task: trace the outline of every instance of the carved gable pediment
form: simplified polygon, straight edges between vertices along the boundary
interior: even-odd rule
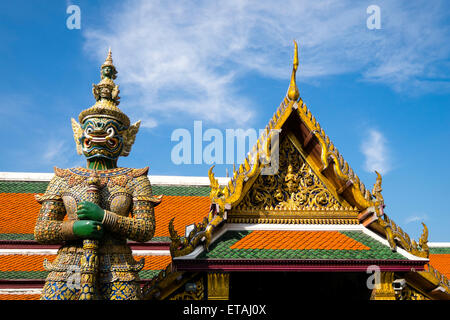
[[[356,223],[357,210],[350,207],[330,190],[326,186],[305,159],[298,148],[288,136],[284,136],[281,140],[279,148],[279,165],[277,174],[264,175],[260,173],[246,192],[241,201],[233,206],[229,217],[231,221],[240,222],[250,222],[309,223],[336,223],[338,219],[346,223]]]
[[[313,209],[322,210],[326,210],[327,208],[338,209],[342,207],[336,199],[326,188],[293,144],[286,137],[280,146],[279,170],[277,174],[271,175],[264,175],[260,174],[249,191],[236,208],[238,210],[273,210],[277,209],[292,210],[309,210]]]

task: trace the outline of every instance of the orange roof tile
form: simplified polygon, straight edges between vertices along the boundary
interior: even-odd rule
[[[355,240],[337,231],[267,231],[257,230],[259,231],[254,231],[240,240],[230,247],[232,249],[282,249],[305,250],[319,249],[334,250],[369,250],[370,248]]]
[[[185,226],[195,223],[201,222],[208,214],[210,206],[210,197],[192,196],[164,196],[162,203],[155,208],[156,229],[155,232],[155,237],[169,236],[168,224],[171,218],[175,217],[174,223],[174,227],[180,236],[185,234]]]
[[[209,213],[210,201],[209,197],[199,196],[164,196],[162,203],[155,208],[156,228],[155,233],[155,237],[160,237],[169,236],[168,225],[171,218],[176,217],[174,221],[174,226],[180,235],[184,235],[184,229],[186,225],[199,222]],[[34,198],[35,193],[0,193],[0,233],[7,234],[33,234],[36,221],[40,208],[40,206]]]
[[[448,278],[450,278],[450,254],[430,254],[429,258],[430,260],[430,264],[442,274],[446,276]]]
[[[40,204],[35,199],[33,193],[0,193],[0,233],[33,233],[35,224],[40,208]]]
[[[0,272],[13,271],[45,271],[43,264],[44,259],[47,259],[52,262],[56,257],[56,255],[23,255],[16,254],[12,255],[0,255]],[[171,255],[163,256],[158,255],[156,256],[145,256],[133,255],[134,259],[137,261],[145,257],[145,264],[143,270],[160,270],[166,268],[171,261]]]
[[[45,271],[43,264],[44,259],[48,259],[49,261],[53,261],[56,257],[56,255],[19,255],[13,254],[15,255],[0,255],[0,271]]]
[[[39,294],[0,294],[0,300],[39,300],[40,296]]]
[[[161,270],[166,268],[167,266],[171,261],[171,256],[169,255],[167,256],[134,256],[134,260],[138,261],[143,258],[145,259],[145,264],[143,270]]]

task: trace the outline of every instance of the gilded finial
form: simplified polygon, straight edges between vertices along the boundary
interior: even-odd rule
[[[118,120],[127,128],[130,126],[130,121],[127,115],[122,112],[118,107],[120,101],[119,92],[120,94],[119,86],[114,83],[113,79],[116,79],[117,71],[113,63],[111,49],[109,49],[107,57],[101,67],[101,81],[97,84],[93,84],[92,92],[96,101],[95,105],[88,109],[82,111],[79,116],[80,123],[83,123],[87,118],[102,115]],[[138,129],[139,125],[137,124],[136,130]]]
[[[104,99],[113,102],[117,106],[120,102],[119,92],[120,93],[119,87],[115,84],[113,80],[117,78],[117,71],[113,63],[111,49],[109,49],[107,57],[101,67],[101,81],[97,85],[93,84],[93,95],[97,101]]]
[[[111,48],[109,48],[107,57],[101,67],[101,79],[105,78],[105,77],[113,80],[116,79],[117,70],[116,69],[113,63],[112,56]]]
[[[419,245],[426,254],[427,259],[429,256],[429,248],[427,242],[428,244],[428,234],[429,234],[427,226],[422,222],[423,227],[423,231],[422,235],[419,240]]]
[[[298,46],[296,41],[294,39],[294,48],[295,46],[294,53],[293,70],[292,72],[290,84],[288,91],[288,98],[292,101],[297,101],[299,97],[299,92],[298,88],[296,84],[296,73],[298,66]]]
[[[380,173],[376,171],[375,172],[377,175],[377,179],[372,190],[372,194],[378,202],[385,202],[381,193],[382,189],[381,184],[382,186],[382,178]]]

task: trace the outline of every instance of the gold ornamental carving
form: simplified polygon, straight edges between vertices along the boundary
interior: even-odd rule
[[[372,290],[371,300],[396,300],[396,294],[392,284],[394,280],[394,273],[392,272],[380,272],[380,283],[378,283],[376,287]]]
[[[208,300],[229,300],[229,279],[230,277],[228,273],[207,273],[208,289]]]
[[[271,210],[312,210],[341,209],[342,207],[336,199],[326,188],[292,143],[286,137],[280,146],[279,170],[277,175],[260,175],[256,180],[249,192],[242,200],[234,211]]]
[[[203,300],[204,298],[204,288],[203,279],[201,279],[193,283],[193,289],[189,291],[185,290],[172,296],[169,300]]]

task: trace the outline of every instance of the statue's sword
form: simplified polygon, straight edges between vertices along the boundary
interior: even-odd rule
[[[81,259],[81,266],[80,270],[81,278],[80,280],[81,292],[78,300],[94,300],[98,299],[97,284],[97,277],[99,265],[98,248],[98,240],[85,239],[83,242],[83,255]],[[96,171],[93,171],[87,181],[88,185],[87,196],[87,200],[100,206],[100,199],[99,190],[100,180]]]

